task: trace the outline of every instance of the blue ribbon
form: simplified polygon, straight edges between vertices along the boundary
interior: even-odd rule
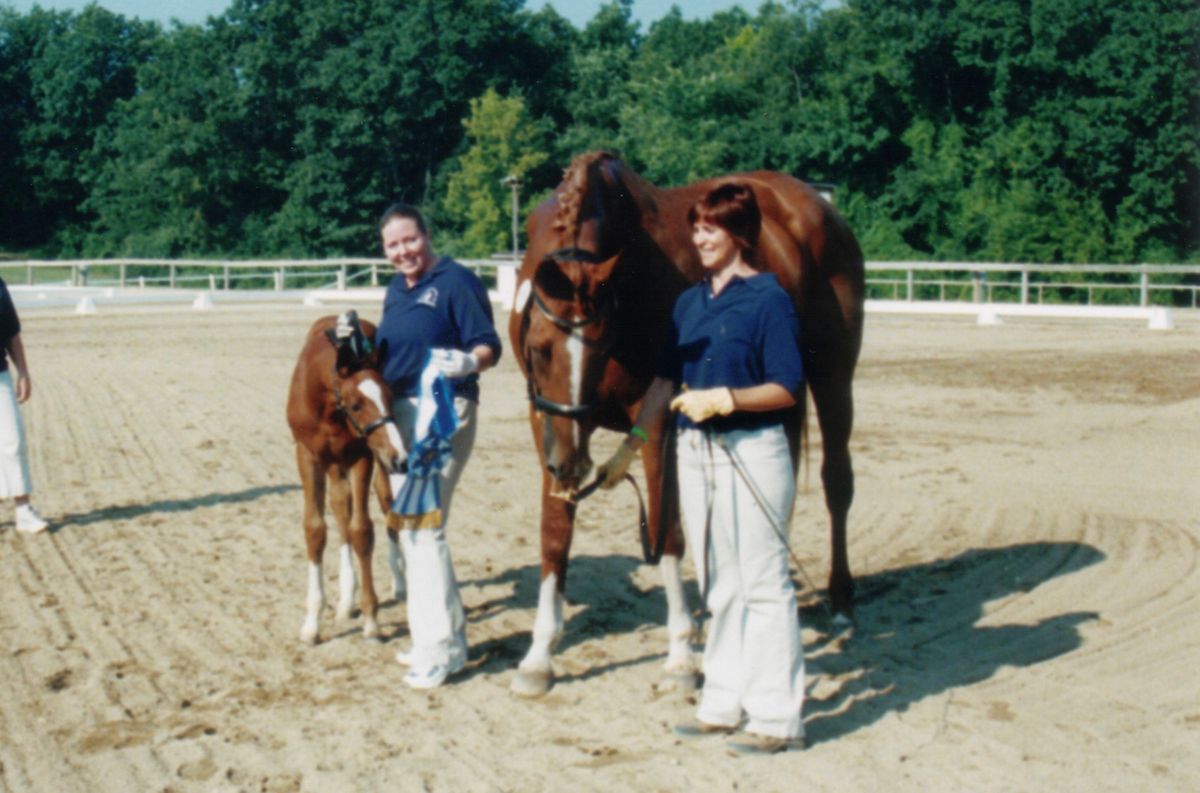
[[[451,438],[458,427],[458,418],[454,408],[452,383],[434,367],[429,364],[428,357],[420,381],[414,436],[419,439],[413,444],[407,460],[408,472],[404,483],[392,504],[389,524],[393,529],[410,528],[438,528],[444,523],[440,487],[441,472],[452,458]]]

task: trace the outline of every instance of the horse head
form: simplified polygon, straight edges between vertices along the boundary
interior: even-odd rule
[[[365,443],[385,470],[398,474],[405,459],[404,445],[392,414],[392,393],[379,370],[386,357],[387,340],[376,346],[372,340],[374,327],[364,330],[352,312],[346,312],[339,320],[338,326],[325,332],[335,351],[335,358],[329,373],[328,389],[333,399],[335,417],[344,422],[346,427]]]
[[[604,395],[599,392],[612,342],[611,318],[618,302],[615,281],[629,228],[630,206],[621,178],[621,162],[611,155],[599,152],[575,158],[555,193],[553,222],[532,236],[513,312],[519,313],[520,329],[517,345],[523,361],[531,403],[541,420],[540,432],[544,466],[557,484],[556,492],[567,495],[575,492],[593,467],[587,450],[588,438],[597,425]]]

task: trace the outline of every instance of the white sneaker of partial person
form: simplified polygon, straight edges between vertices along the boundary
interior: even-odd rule
[[[23,533],[35,534],[45,531],[50,524],[41,517],[33,506],[29,504],[17,505],[15,512],[15,518],[16,530]]]
[[[425,668],[410,668],[403,678],[404,683],[412,689],[423,690],[433,689],[442,685],[448,677],[461,671],[465,666],[465,659],[460,658],[445,665],[440,664]]]

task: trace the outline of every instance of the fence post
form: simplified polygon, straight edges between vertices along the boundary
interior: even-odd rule
[[[176,287],[176,273],[177,269],[175,264],[169,264],[169,287],[173,289]]]
[[[124,289],[126,285],[127,271],[127,266],[123,261],[119,266],[119,284],[120,288]]]
[[[1027,304],[1029,296],[1029,285],[1030,281],[1029,276],[1029,271],[1023,268],[1020,274],[1021,276],[1020,299],[1021,304]]]
[[[275,274],[275,291],[282,291],[284,287],[284,268],[281,266]]]
[[[906,271],[906,300],[911,302],[914,298],[914,272],[911,268]]]
[[[1140,275],[1140,305],[1144,307],[1148,305],[1149,282],[1148,273],[1143,269]]]
[[[230,289],[230,267],[228,263],[225,263],[223,268],[224,282],[224,290],[227,291]]]
[[[344,263],[340,265],[337,275],[337,284],[336,284],[338,291],[345,291],[347,287],[347,267]]]
[[[378,286],[379,283],[378,278],[378,272],[377,265],[373,263],[371,266],[371,285],[374,287]]]

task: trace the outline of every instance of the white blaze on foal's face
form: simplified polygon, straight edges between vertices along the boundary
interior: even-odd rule
[[[387,416],[389,413],[381,386],[376,381],[365,379],[358,384],[358,390],[375,405],[381,416]],[[394,448],[403,455],[405,450],[398,429],[394,423],[388,423],[385,427],[389,440]]]

